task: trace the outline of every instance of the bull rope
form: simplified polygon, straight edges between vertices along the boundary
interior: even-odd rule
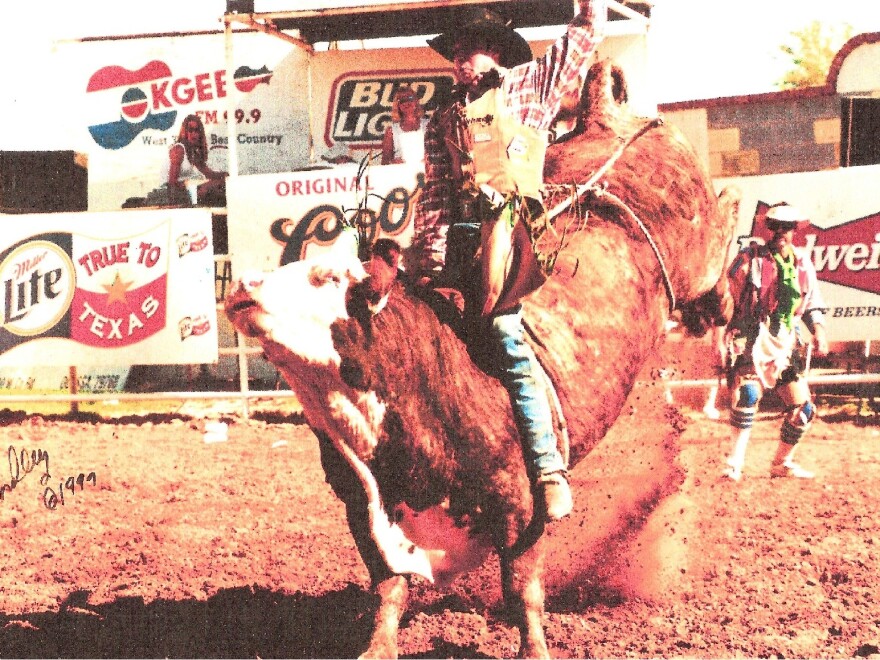
[[[663,283],[669,298],[669,313],[673,312],[677,304],[676,299],[665,263],[659,249],[646,226],[623,200],[604,189],[599,188],[594,191],[596,198],[605,198],[626,214],[639,228],[642,232],[653,251],[660,267]]]
[[[545,226],[555,232],[550,222],[590,192],[595,199],[603,198],[611,203],[625,214],[641,231],[654,253],[660,267],[663,283],[670,303],[669,308],[670,314],[675,308],[677,303],[666,265],[661,253],[648,228],[632,210],[626,202],[607,190],[607,186],[597,182],[605,175],[633,142],[650,130],[663,124],[663,119],[658,117],[647,122],[637,131],[623,141],[605,163],[593,174],[589,180],[575,188],[571,195],[548,211],[545,216]],[[567,227],[560,240],[560,252],[564,244]]]

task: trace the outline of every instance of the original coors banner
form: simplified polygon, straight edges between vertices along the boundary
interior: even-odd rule
[[[734,244],[731,253],[749,241],[766,241],[770,235],[763,223],[763,215],[769,205],[784,201],[801,209],[810,219],[809,226],[798,229],[795,235],[795,244],[809,251],[819,279],[819,285],[828,308],[826,316],[829,339],[833,341],[860,341],[880,339],[880,197],[876,185],[880,172],[880,166],[868,166],[825,171],[718,180],[718,189],[732,183],[744,191]]]
[[[380,237],[393,238],[406,247],[412,239],[412,219],[425,177],[419,168],[405,164],[360,166],[352,164],[333,168],[280,174],[269,174],[229,178],[227,190],[229,252],[234,272],[240,274],[250,269],[271,270],[289,262],[297,261],[329,249],[347,225],[358,219],[370,244]]]
[[[15,222],[19,216],[3,216],[6,228],[0,243],[0,311],[0,366],[175,364],[215,362],[218,356],[210,211],[195,209],[187,210],[81,214],[28,215],[28,223]]]

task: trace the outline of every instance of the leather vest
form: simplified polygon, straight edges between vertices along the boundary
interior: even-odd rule
[[[477,187],[487,184],[503,195],[515,193],[521,196],[541,199],[544,159],[548,141],[548,132],[523,125],[506,111],[503,87],[490,89],[478,99],[466,105],[456,104],[444,119],[447,147],[452,159],[454,176],[459,184],[473,183]]]

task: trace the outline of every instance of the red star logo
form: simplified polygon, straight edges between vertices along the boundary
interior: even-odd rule
[[[113,281],[110,285],[101,285],[108,292],[107,303],[108,307],[116,302],[121,303],[124,307],[127,303],[126,294],[132,283],[131,281],[123,281],[120,276],[118,270]]]

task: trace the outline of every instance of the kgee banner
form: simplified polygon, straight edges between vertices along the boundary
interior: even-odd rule
[[[229,69],[223,33],[210,34],[149,36],[59,44],[57,65],[64,74],[57,94],[64,104],[70,144],[76,151],[88,155],[89,183],[89,211],[118,211],[129,198],[144,197],[167,180],[170,147],[178,140],[185,117],[196,115],[204,126],[209,167],[220,172],[229,170],[230,124],[233,128],[240,173],[247,174],[287,170],[308,164],[308,53],[285,42],[257,33],[236,34],[233,66]]]

